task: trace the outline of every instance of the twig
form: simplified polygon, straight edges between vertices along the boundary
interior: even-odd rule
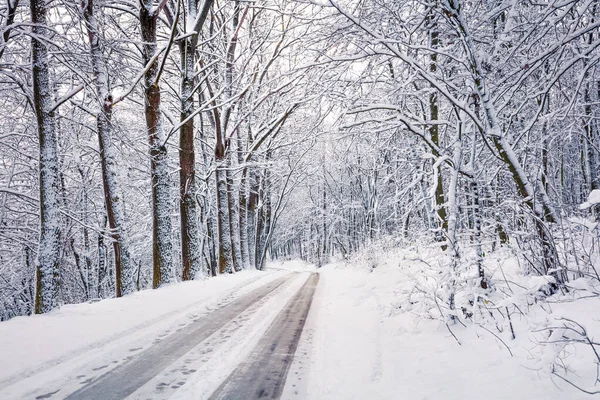
[[[51,110],[51,112],[53,112],[57,110],[62,104],[66,102],[82,90],[84,89],[84,85],[79,85],[64,95],[64,96],[57,100],[54,106]]]
[[[587,394],[593,395],[598,394],[600,394],[600,391],[590,391],[586,390],[575,384],[569,380],[563,377],[557,373],[553,371],[552,374],[557,377],[561,379],[565,382],[571,385],[581,391]]]
[[[462,345],[461,343],[456,336],[452,331],[449,326],[447,322],[445,324],[448,330],[454,338],[458,344],[458,345]]]
[[[494,333],[487,328],[481,324],[476,324],[491,334],[499,340],[507,349],[511,356],[512,357],[514,356],[508,345],[499,337]]]

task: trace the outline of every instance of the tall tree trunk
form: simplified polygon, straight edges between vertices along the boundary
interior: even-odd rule
[[[207,173],[209,162],[210,153],[209,148],[206,144],[204,117],[200,116],[199,121],[200,148],[203,162],[205,169],[204,171],[205,177],[204,181],[206,186],[206,190],[203,194],[201,204],[202,209],[200,214],[203,221],[207,240],[204,241],[208,255],[209,272],[211,276],[217,276],[218,272],[218,260],[216,254],[216,235],[214,216],[209,199],[210,192],[208,189],[211,185],[211,181],[210,174]],[[202,92],[198,90],[199,103],[203,103],[204,99]]]
[[[231,161],[232,153],[226,156],[227,167],[226,170],[227,194],[227,201],[229,220],[229,229],[231,237],[233,266],[234,270],[238,272],[242,270],[241,259],[239,223],[239,216],[235,199],[234,186],[233,178],[231,168]]]
[[[82,167],[78,164],[78,170],[83,184],[81,201],[82,213],[83,214],[82,219],[83,224],[82,229],[84,252],[85,274],[84,281],[86,288],[86,300],[90,300],[92,297],[92,289],[94,278],[93,274],[94,270],[92,260],[90,256],[91,252],[91,247],[89,235],[89,199],[87,181]]]
[[[262,244],[262,251],[261,258],[259,266],[259,270],[263,270],[265,265],[266,259],[267,249],[270,244],[271,231],[273,227],[273,212],[271,194],[271,171],[267,168],[265,172],[265,177],[264,200],[263,199],[265,222],[263,231]],[[267,154],[267,165],[270,158],[270,150]]]
[[[133,264],[131,263],[124,216],[121,209],[122,205],[117,179],[117,156],[114,142],[112,125],[113,99],[109,91],[109,83],[107,73],[107,68],[100,44],[99,32],[95,16],[94,0],[87,0],[87,4],[83,10],[89,40],[93,71],[99,108],[97,119],[97,133],[99,141],[99,145],[105,205],[111,235],[113,242],[113,249],[115,261],[116,297],[120,297],[134,291],[135,289],[133,278]]]
[[[436,166],[437,181],[435,183],[435,201],[437,217],[437,223],[438,231],[436,235],[438,241],[445,241],[448,230],[448,214],[445,203],[446,202],[443,184],[442,169],[441,164]],[[440,42],[438,29],[433,10],[428,15],[427,20],[429,32],[430,44],[432,49],[437,49]],[[438,95],[431,84],[431,91],[429,98],[430,121],[435,121],[439,120],[439,104]],[[438,148],[440,144],[439,129],[439,125],[435,122],[429,128],[429,134],[431,140]],[[432,74],[435,74],[437,70],[437,53],[431,52],[430,59],[429,69]],[[442,244],[442,249],[446,250],[447,246]],[[435,154],[436,157],[440,157],[440,154]]]
[[[248,268],[250,264],[249,235],[248,234],[248,213],[247,190],[248,181],[247,177],[248,173],[248,168],[244,167],[240,184],[239,193],[239,222],[240,240],[241,260],[242,268]]]
[[[256,215],[256,219],[255,226],[256,224],[255,235],[255,248],[254,252],[255,256],[255,269],[261,270],[262,263],[263,257],[263,252],[265,241],[264,242],[265,219],[266,215],[265,210],[265,179],[264,175],[260,182],[258,193],[258,198],[261,202],[261,206],[257,208]]]
[[[216,188],[217,224],[217,232],[219,243],[218,269],[220,274],[234,272],[233,267],[234,266],[230,227],[229,202],[227,176],[227,170],[228,164],[226,159],[228,151],[222,129],[221,120],[217,109],[213,108],[214,117],[213,122],[216,137],[215,152],[215,160],[216,168],[215,172]]]
[[[233,255],[231,239],[229,213],[229,209],[227,187],[227,179],[225,155],[226,150],[222,138],[217,140],[217,145],[215,149],[215,161],[217,165],[216,170],[216,182],[217,186],[216,190],[217,206],[217,228],[219,243],[219,260],[218,265],[220,274],[233,272]],[[216,133],[220,136],[220,130]]]
[[[257,218],[256,249],[256,268],[259,270],[263,270],[266,259],[267,247],[268,249],[273,218],[272,211],[271,188],[271,172],[268,167],[269,162],[271,158],[271,151],[267,151],[265,162],[267,166],[264,171],[264,175],[259,193],[262,205],[259,211],[259,215]],[[317,247],[319,253],[321,250],[320,242]]]
[[[597,160],[598,155],[595,149],[598,143],[596,136],[597,134],[594,129],[594,117],[592,107],[592,101],[589,86],[588,82],[585,87],[584,96],[584,110],[585,116],[584,125],[586,145],[587,149],[585,157],[587,161],[587,169],[589,172],[589,191],[600,189],[600,171],[598,167]],[[595,205],[594,210],[597,220],[600,220],[600,205]]]
[[[260,187],[260,180],[257,171],[251,170],[250,171],[249,185],[250,187],[248,199],[247,221],[249,252],[249,261],[252,268],[257,268],[257,255],[256,251],[258,238],[257,233],[259,230],[259,210],[257,209]]]
[[[104,281],[106,274],[106,249],[104,243],[104,237],[102,233],[99,233],[97,240],[97,252],[98,256],[97,263],[97,280],[96,293],[98,298],[102,298],[102,285]],[[106,220],[105,222],[103,226],[106,226]]]
[[[182,279],[187,280],[193,279],[195,273],[202,269],[202,250],[197,205],[194,194],[196,188],[195,173],[194,126],[194,121],[191,117],[194,107],[193,100],[195,53],[195,47],[191,37],[180,42],[181,65],[181,91],[180,95],[181,107],[180,119],[181,123],[179,142],[180,144],[179,155],[180,173],[179,171],[180,185],[181,246],[183,272]]]
[[[43,39],[48,33],[46,16],[47,8],[45,0],[31,0],[30,5],[32,28],[31,46],[32,50],[32,74],[34,105],[39,138],[39,179],[40,201],[40,231],[38,255],[36,270],[37,281],[36,285],[35,314],[46,313],[58,304],[60,249],[61,234],[60,230],[61,222],[59,204],[60,190],[58,149],[54,111],[49,76],[48,50]]]
[[[248,164],[244,165],[245,162],[243,153],[244,149],[242,134],[242,130],[238,129],[236,133],[237,135],[237,152],[238,164],[243,167],[241,179],[238,193],[239,203],[239,229],[240,241],[241,263],[242,268],[246,269],[250,267],[250,253],[248,225],[248,215],[249,169]],[[247,146],[250,144],[251,134],[249,121],[246,121],[249,133]]]
[[[173,271],[173,251],[172,226],[170,217],[171,201],[171,179],[169,173],[166,140],[160,107],[161,99],[158,77],[159,59],[155,59],[147,68],[144,77],[144,94],[146,127],[149,139],[150,149],[153,219],[153,288],[157,288],[162,285],[172,281]],[[152,0],[143,0],[140,9],[141,34],[143,43],[143,56],[144,64],[148,65],[155,54],[157,50],[156,31],[157,19],[160,9],[154,8]]]
[[[227,199],[229,222],[229,230],[231,237],[233,267],[236,272],[241,270],[242,261],[239,225],[239,217],[234,188],[234,184],[231,167],[233,160],[232,143],[227,143],[226,165]],[[224,93],[228,102],[232,99],[233,91],[233,85],[235,54],[237,43],[238,28],[240,19],[239,16],[240,6],[238,1],[235,1],[232,22],[232,35],[231,40],[227,49],[225,71],[225,84]],[[234,112],[234,108],[238,102],[233,102],[226,107],[222,115],[222,127],[223,135],[227,135],[227,128]]]
[[[453,257],[458,257],[458,246],[456,233],[457,229],[459,212],[458,208],[457,193],[460,166],[462,165],[462,148],[463,134],[462,130],[463,126],[462,120],[459,112],[456,113],[459,120],[457,124],[453,147],[453,165],[448,191],[448,209],[449,213],[447,231],[447,239],[452,249]]]

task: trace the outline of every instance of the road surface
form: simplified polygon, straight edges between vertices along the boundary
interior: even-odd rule
[[[239,365],[226,381],[222,384],[212,396],[210,400],[263,399],[279,399],[300,338],[319,278],[319,274],[312,274],[293,298],[283,309],[247,360]]]
[[[144,346],[108,350],[111,344],[106,344],[108,356],[90,356],[88,364],[67,360],[61,361],[36,375],[27,377],[21,382],[14,382],[13,386],[34,384],[24,397],[34,399],[104,400],[121,399],[242,399],[279,399],[310,308],[319,277],[316,273],[288,273],[242,295],[231,294],[225,297],[216,308],[202,315],[193,314],[188,324],[180,324],[153,338],[152,342]],[[0,386],[0,397],[10,398],[15,392],[3,392]],[[86,354],[79,354],[78,359],[85,360]]]

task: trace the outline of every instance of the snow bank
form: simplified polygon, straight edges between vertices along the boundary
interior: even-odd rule
[[[600,334],[600,324],[597,319],[600,300],[596,297],[563,303],[552,297],[546,304],[539,304],[531,293],[548,281],[544,278],[519,275],[519,265],[507,250],[486,256],[486,270],[497,289],[485,300],[490,307],[494,299],[511,298],[510,305],[518,304],[524,314],[512,309],[512,323],[516,336],[514,340],[507,320],[493,319],[465,320],[465,327],[459,323],[447,325],[433,303],[422,302],[417,295],[420,290],[436,290],[437,276],[436,265],[443,263],[444,255],[437,247],[379,251],[368,250],[351,262],[337,262],[320,268],[321,278],[303,336],[284,390],[284,399],[431,399],[458,400],[484,398],[490,400],[511,399],[577,400],[590,398],[551,374],[551,367],[561,355],[572,370],[565,375],[589,387],[595,376],[595,365],[588,349],[559,343],[548,346],[549,326],[562,324],[561,316],[567,315],[587,326],[589,330]],[[589,281],[580,279],[573,282],[573,288],[589,289]],[[571,299],[581,298],[571,293]],[[511,291],[505,286],[511,284]]]

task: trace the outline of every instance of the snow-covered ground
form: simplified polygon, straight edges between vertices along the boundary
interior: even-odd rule
[[[557,365],[557,355],[572,372],[556,371],[588,389],[593,388],[596,366],[588,345],[544,344],[569,333],[558,328],[550,332],[546,327],[561,326],[563,315],[587,327],[589,337],[600,335],[600,301],[586,280],[574,281],[570,301],[564,296],[537,302],[532,296],[539,284],[539,278],[527,278],[516,273],[517,267],[507,251],[487,256],[486,267],[492,283],[498,285],[496,292],[489,293],[488,301],[522,307],[523,314],[513,312],[512,322],[516,336],[513,340],[506,320],[488,318],[484,320],[446,325],[416,289],[425,287],[436,278],[430,267],[444,258],[438,249],[386,249],[368,252],[353,260],[333,262],[318,270],[320,278],[312,305],[284,390],[282,399],[391,399],[430,400],[487,399],[577,400],[591,398],[551,374],[551,364]],[[140,349],[145,349],[215,309],[282,277],[291,276],[282,286],[248,309],[134,393],[130,398],[207,398],[238,364],[248,355],[282,308],[315,269],[312,265],[297,260],[270,263],[266,272],[251,271],[199,281],[176,284],[157,290],[143,291],[124,298],[62,307],[47,315],[15,318],[0,324],[0,399],[25,398],[61,389],[50,398],[62,398],[80,385],[82,380],[110,370]],[[158,393],[155,388],[176,378],[169,375],[184,369],[185,383]],[[500,288],[503,283],[511,286],[510,291]]]
[[[584,323],[590,331],[600,335],[600,301],[597,297],[559,304],[532,305],[522,318],[513,317],[516,339],[512,339],[508,326],[499,326],[500,331],[489,324],[449,324],[456,340],[442,321],[430,319],[428,313],[417,309],[403,310],[407,299],[424,268],[423,260],[433,264],[440,255],[438,249],[420,254],[414,250],[393,250],[346,262],[336,262],[319,269],[321,278],[297,353],[286,383],[283,399],[369,399],[454,400],[475,399],[498,400],[503,399],[562,400],[590,399],[589,395],[582,393],[550,374],[550,363],[558,353],[565,356],[570,352],[565,361],[580,376],[566,375],[578,383],[592,387],[596,376],[596,368],[589,346],[565,347],[540,346],[539,342],[547,338],[547,331],[533,332],[543,326],[552,325],[562,314]],[[489,264],[510,264],[511,260],[490,260]]]

